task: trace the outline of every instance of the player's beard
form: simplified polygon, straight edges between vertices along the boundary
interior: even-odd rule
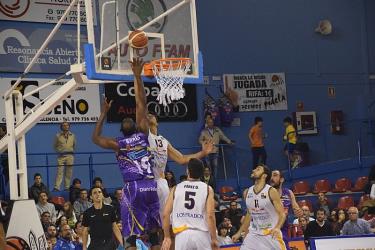
[[[280,181],[279,183],[277,183],[271,182],[271,186],[275,188],[275,189],[279,189],[281,185]]]

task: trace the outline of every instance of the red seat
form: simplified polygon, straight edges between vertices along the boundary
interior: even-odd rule
[[[304,195],[310,192],[310,187],[308,183],[309,182],[303,181],[299,181],[293,184],[293,193],[296,195]]]
[[[370,195],[368,194],[363,195],[361,196],[357,207],[359,208],[357,209],[361,209],[363,205],[364,202],[368,200],[370,200]]]
[[[346,192],[351,190],[351,183],[350,179],[346,178],[341,178],[337,180],[335,184],[335,188],[332,191],[332,192],[337,193]]]
[[[358,177],[358,179],[356,181],[354,187],[350,190],[353,192],[358,192],[363,191],[363,190],[367,184],[368,182],[368,177],[366,176],[361,176],[363,177]]]
[[[56,205],[58,205],[63,206],[65,202],[65,201],[64,197],[56,196],[57,197],[52,197],[51,200],[51,202],[55,204]]]
[[[301,200],[297,202],[300,208],[303,206],[305,206],[309,207],[310,213],[314,211],[313,208],[313,206],[310,200]]]
[[[331,186],[329,180],[325,179],[321,179],[323,180],[317,180],[315,183],[313,193],[316,194],[321,192],[325,193],[330,191],[331,190]]]
[[[354,201],[352,197],[350,196],[343,196],[339,198],[338,205],[337,207],[340,209],[347,209],[354,206]]]
[[[224,186],[220,188],[219,192],[220,196],[223,201],[229,201],[236,200],[238,199],[238,195],[234,194],[234,188],[230,186]]]

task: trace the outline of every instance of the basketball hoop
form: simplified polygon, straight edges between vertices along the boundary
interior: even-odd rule
[[[156,79],[160,87],[160,91],[157,99],[159,103],[166,106],[173,101],[181,99],[185,96],[185,92],[183,86],[183,82],[185,77],[190,69],[191,63],[191,58],[166,58],[164,59],[155,60],[150,63],[145,65],[144,70],[144,74],[147,76],[154,76]]]

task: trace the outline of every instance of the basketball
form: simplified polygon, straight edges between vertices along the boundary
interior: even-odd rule
[[[145,32],[144,31],[136,30],[132,32],[131,32],[129,36],[129,43],[132,48],[139,49],[147,47],[148,43],[148,38]]]
[[[6,243],[5,250],[30,250],[30,248],[27,243],[26,241],[21,238],[17,237],[10,237],[6,239]]]

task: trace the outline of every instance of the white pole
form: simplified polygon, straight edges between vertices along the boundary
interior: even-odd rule
[[[28,65],[25,70],[17,80],[13,86],[4,94],[5,98],[6,98],[11,94],[13,90],[15,90],[21,81],[23,79],[33,66],[36,61],[42,53],[59,28],[72,8],[78,0],[72,0],[71,4],[69,6],[65,11],[64,14],[55,26],[44,42],[41,46]]]
[[[121,59],[120,52],[120,45],[119,41],[120,33],[120,29],[119,24],[120,26],[119,17],[119,10],[118,3],[119,2],[115,1],[116,10],[116,21],[115,19],[116,25],[116,35],[117,53],[117,64],[119,70],[121,69],[120,64]]]
[[[18,168],[17,172],[18,176],[17,182],[19,183],[19,195],[20,193],[19,199],[28,199],[28,193],[27,170],[26,148],[25,137],[25,133],[24,135],[20,137],[17,141],[18,159]],[[13,94],[15,103],[16,119],[17,123],[21,122],[23,119],[24,114],[22,113],[24,112],[23,107],[23,101],[22,94],[18,91],[14,91]]]
[[[80,1],[78,1],[77,8],[77,63],[80,64],[81,57],[80,38],[81,31],[80,28],[81,23],[80,6]]]
[[[2,142],[5,140],[9,142],[8,145],[8,158],[9,174],[10,200],[17,200],[18,198],[17,172],[17,158],[16,143],[15,128],[14,124],[15,118],[13,110],[13,96],[11,96],[5,100],[6,121],[7,131],[7,138],[4,137],[1,141]]]
[[[181,2],[180,2],[157,17],[144,25],[141,27],[137,29],[139,30],[143,30],[149,27],[163,18],[173,12],[180,8],[184,5],[191,1],[189,0],[185,0]],[[102,50],[95,56],[98,57],[99,57],[108,52],[112,49],[116,47],[116,44],[113,44],[109,46],[109,47],[102,51]],[[123,38],[119,40],[119,43],[123,43],[128,40],[128,35]]]

